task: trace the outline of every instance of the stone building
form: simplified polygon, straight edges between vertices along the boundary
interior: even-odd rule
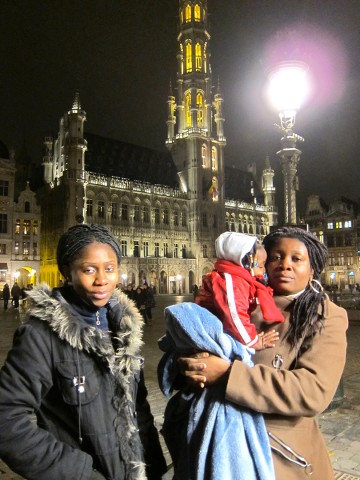
[[[40,263],[40,226],[41,216],[40,207],[37,202],[35,192],[30,189],[29,182],[23,182],[22,176],[21,161],[16,163],[14,153],[9,151],[4,144],[0,141],[0,292],[6,282],[11,287],[16,280],[21,287],[26,287],[30,284],[36,284],[39,277]]]
[[[123,254],[121,269],[122,283],[141,283],[146,281],[154,286],[158,293],[183,293],[191,291],[194,284],[200,284],[203,275],[212,269],[215,238],[225,230],[239,231],[263,237],[277,221],[275,202],[274,173],[267,158],[264,171],[258,179],[254,165],[250,165],[247,171],[225,166],[225,153],[226,139],[224,129],[223,97],[219,84],[214,88],[210,59],[210,35],[208,29],[208,9],[206,0],[180,0],[177,66],[176,96],[170,84],[168,100],[166,151],[160,152],[87,133],[84,129],[86,115],[77,92],[71,109],[61,118],[57,138],[46,138],[43,161],[45,185],[39,192],[42,208],[41,279],[54,286],[60,279],[56,266],[56,244],[61,233],[75,223],[102,223],[107,225],[118,238]]]
[[[344,197],[334,201],[328,205],[317,195],[310,195],[307,200],[306,213],[304,219],[309,226],[309,230],[316,234],[319,239],[324,242],[327,247],[329,252],[329,256],[326,268],[324,274],[323,283],[330,287],[337,286],[339,290],[355,290],[355,286],[360,283],[360,236],[359,205],[355,202]]]

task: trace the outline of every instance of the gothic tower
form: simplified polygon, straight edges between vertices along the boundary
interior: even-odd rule
[[[226,144],[224,133],[223,100],[219,82],[215,89],[213,85],[210,59],[207,0],[179,0],[178,66],[176,96],[173,93],[171,84],[168,99],[167,139],[166,144],[172,154],[180,180],[181,190],[187,193],[189,201],[189,225],[191,241],[191,252],[196,258],[214,256],[214,239],[223,230],[224,216],[224,148]]]
[[[262,181],[262,189],[264,196],[264,202],[265,206],[270,207],[268,214],[269,221],[269,225],[277,225],[278,221],[278,214],[275,202],[275,195],[276,189],[274,185],[274,171],[272,167],[271,167],[269,155],[267,155],[265,162],[265,167],[262,172],[261,183]]]

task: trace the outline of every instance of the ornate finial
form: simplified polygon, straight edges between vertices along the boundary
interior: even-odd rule
[[[77,90],[75,94],[75,96],[72,107],[72,111],[77,111],[81,110],[81,106],[80,101],[79,91]]]

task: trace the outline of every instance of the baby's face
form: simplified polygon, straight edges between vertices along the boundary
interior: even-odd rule
[[[258,275],[264,276],[265,272],[265,265],[267,257],[266,250],[263,248],[259,248],[256,253],[256,255],[254,261],[255,265],[253,269],[254,273],[255,276]]]

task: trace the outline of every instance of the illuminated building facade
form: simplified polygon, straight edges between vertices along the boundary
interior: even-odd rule
[[[207,2],[203,0],[191,1],[180,0],[176,92],[175,97],[171,85],[168,100],[166,151],[160,152],[83,132],[86,116],[77,93],[72,107],[61,119],[57,139],[45,138],[45,152],[43,160],[45,186],[41,194],[43,221],[41,279],[54,286],[59,280],[55,262],[57,241],[62,232],[75,223],[102,223],[107,225],[117,237],[122,249],[121,281],[125,284],[147,282],[155,287],[158,293],[189,293],[194,285],[200,283],[203,275],[212,269],[214,258],[214,241],[221,232],[229,230],[253,234],[262,238],[277,221],[277,211],[275,204],[274,172],[268,158],[262,176],[257,180],[255,166],[250,166],[246,172],[225,166],[224,154],[226,143],[224,132],[223,96],[219,84],[214,89],[210,60]]]
[[[16,280],[21,287],[37,283],[40,267],[40,226],[41,214],[40,207],[37,202],[35,192],[30,189],[28,181],[23,183],[18,171],[22,169],[19,162],[15,162],[14,154],[8,150],[4,144],[0,141],[0,292],[6,283],[11,287]]]

